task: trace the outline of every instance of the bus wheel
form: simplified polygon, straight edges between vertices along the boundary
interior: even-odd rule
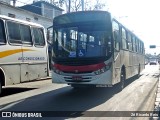
[[[120,78],[120,82],[118,86],[120,92],[121,91],[122,91],[125,86],[125,78],[126,80],[125,74],[125,70],[123,69],[122,68]]]
[[[138,67],[138,71],[137,78],[141,77],[140,76],[140,64]]]
[[[0,96],[2,92],[2,81],[0,79]]]

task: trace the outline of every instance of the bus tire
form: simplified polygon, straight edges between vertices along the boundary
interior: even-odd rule
[[[0,96],[2,93],[2,86],[6,85],[4,83],[4,78],[5,80],[4,75],[4,74],[2,70],[0,68]]]
[[[0,78],[0,96],[2,93],[2,82]]]
[[[139,63],[138,69],[137,78],[141,77],[140,76],[140,65]]]
[[[118,86],[119,91],[122,91],[124,89],[125,85],[125,81],[126,79],[125,74],[125,70],[123,68],[121,71],[120,78],[120,82]]]

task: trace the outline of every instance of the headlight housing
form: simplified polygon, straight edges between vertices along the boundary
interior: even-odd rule
[[[95,71],[94,72],[95,75],[98,75],[103,73],[110,69],[111,65],[111,63],[108,63],[107,65],[102,68]]]
[[[57,68],[53,66],[52,69],[55,73],[60,74],[62,74],[62,71],[61,71],[57,69],[55,69]]]

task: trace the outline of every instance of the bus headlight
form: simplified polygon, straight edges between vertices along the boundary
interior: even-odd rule
[[[52,69],[55,73],[60,74],[62,74],[62,71],[59,70],[54,67]]]
[[[105,67],[96,71],[94,71],[95,75],[98,75],[104,73],[106,71],[105,68]]]
[[[105,72],[110,69],[111,65],[111,63],[109,63],[109,64],[102,68],[93,72],[95,73],[93,74],[97,75],[101,74]]]
[[[104,73],[106,71],[105,68],[105,67],[101,69],[100,68],[100,73]]]
[[[94,71],[95,75],[99,75],[100,74],[100,70],[96,70],[98,71]]]
[[[60,74],[62,74],[62,71],[58,70],[56,70],[55,73]]]

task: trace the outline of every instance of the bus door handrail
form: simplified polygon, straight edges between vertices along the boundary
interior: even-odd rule
[[[119,56],[120,53],[119,52],[114,60],[114,63],[116,61]]]

